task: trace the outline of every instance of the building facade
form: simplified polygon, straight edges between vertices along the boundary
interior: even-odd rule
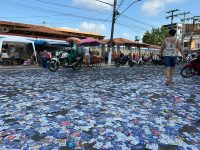
[[[183,45],[183,50],[184,48],[185,53],[187,53],[191,51],[192,52],[199,51],[200,49],[200,24],[186,24],[184,25],[179,23],[175,23],[172,25],[172,29],[173,28],[177,30],[177,34],[176,35],[177,39],[181,40]],[[168,25],[164,25],[164,27],[169,28],[171,28],[171,26],[169,23]]]

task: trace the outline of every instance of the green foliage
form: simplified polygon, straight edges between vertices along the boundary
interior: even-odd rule
[[[148,31],[144,33],[143,39],[142,39],[144,43],[155,45],[161,45],[161,44],[163,40],[164,39],[166,38],[168,31],[168,29],[163,27],[159,28],[153,28],[150,32]]]

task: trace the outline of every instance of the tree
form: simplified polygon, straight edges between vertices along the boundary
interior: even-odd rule
[[[163,40],[164,39],[166,38],[168,31],[168,29],[164,27],[160,27],[162,28],[154,28],[149,32],[150,31],[145,32],[142,41],[143,39],[143,42],[148,44],[155,45],[161,45],[161,44]]]

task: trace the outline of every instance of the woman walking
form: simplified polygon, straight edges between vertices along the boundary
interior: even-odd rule
[[[168,37],[163,41],[161,48],[161,57],[165,58],[164,59],[164,64],[166,68],[166,77],[167,79],[165,84],[168,85],[173,84],[174,69],[175,67],[178,55],[178,51],[180,52],[183,57],[184,60],[185,58],[185,56],[181,47],[181,42],[177,39],[175,38],[176,30],[172,29],[170,29],[168,33]]]

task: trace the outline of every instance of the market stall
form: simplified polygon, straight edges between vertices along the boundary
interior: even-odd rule
[[[4,36],[0,38],[0,52],[2,60],[2,61],[9,62],[11,61],[11,57],[12,57],[19,60],[19,61],[28,59],[33,55],[35,55],[36,61],[37,63],[37,56],[34,43],[33,41],[26,39],[22,37],[16,36]]]

